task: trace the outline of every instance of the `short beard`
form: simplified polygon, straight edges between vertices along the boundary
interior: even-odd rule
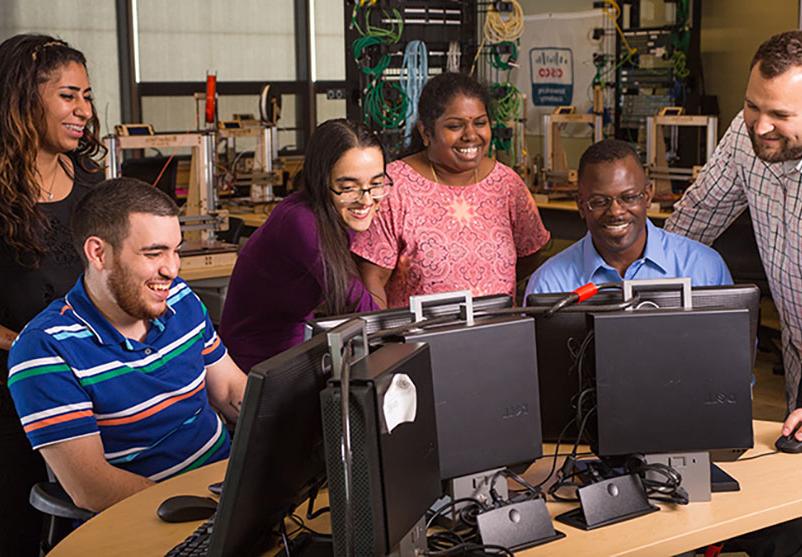
[[[788,138],[781,137],[781,148],[776,151],[767,151],[759,142],[752,128],[747,128],[748,134],[751,141],[754,153],[760,159],[766,162],[773,163],[789,161],[802,159],[802,146],[789,146]]]
[[[141,299],[139,291],[136,283],[129,278],[125,271],[123,265],[114,257],[114,266],[108,277],[108,286],[113,297],[118,306],[127,314],[136,319],[150,320],[159,317],[163,312],[154,313]]]

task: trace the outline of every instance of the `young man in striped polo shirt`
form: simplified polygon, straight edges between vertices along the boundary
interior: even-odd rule
[[[237,418],[247,378],[234,364],[216,334],[204,305],[178,276],[181,235],[176,204],[166,195],[138,180],[123,178],[104,182],[78,202],[72,222],[73,241],[85,263],[85,272],[65,297],[54,302],[27,325],[10,350],[8,384],[26,434],[77,505],[97,512],[160,480],[226,457],[230,446],[229,434],[216,410],[232,423]]]

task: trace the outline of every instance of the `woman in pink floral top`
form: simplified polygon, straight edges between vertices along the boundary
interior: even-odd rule
[[[381,307],[407,306],[409,296],[469,289],[475,296],[500,293],[515,295],[516,271],[522,278],[533,270],[536,252],[549,241],[550,235],[543,225],[533,199],[520,177],[508,167],[486,156],[491,138],[491,126],[487,111],[489,99],[486,89],[472,78],[463,74],[445,73],[431,79],[421,93],[417,129],[421,150],[387,166],[387,172],[395,184],[368,230],[357,235],[350,249],[361,258],[360,271],[365,285]]]

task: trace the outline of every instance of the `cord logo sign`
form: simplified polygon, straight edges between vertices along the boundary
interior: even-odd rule
[[[571,48],[563,48],[548,47],[544,48],[532,48],[529,52],[531,87],[532,85],[532,101],[535,106],[563,106],[572,104],[574,82],[573,61],[573,54]]]

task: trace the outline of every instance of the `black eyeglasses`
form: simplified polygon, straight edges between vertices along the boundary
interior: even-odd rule
[[[583,201],[588,210],[596,212],[607,210],[611,207],[614,200],[618,202],[622,207],[629,208],[634,208],[641,204],[647,196],[648,184],[644,189],[636,193],[629,192],[616,196],[594,195]]]
[[[374,201],[378,201],[385,197],[389,194],[389,189],[394,184],[390,178],[385,178],[383,183],[378,185],[374,185],[368,188],[346,187],[339,190],[329,187],[330,191],[336,195],[341,203],[346,204],[355,203],[361,200],[365,194],[369,195]]]

